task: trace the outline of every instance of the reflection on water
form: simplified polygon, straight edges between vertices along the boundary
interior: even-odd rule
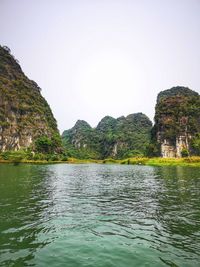
[[[199,204],[200,190],[200,168],[131,166],[86,164],[82,165],[21,165],[16,166],[10,165],[0,165],[0,266],[93,266],[97,267],[130,266],[199,266],[200,258],[200,208]]]

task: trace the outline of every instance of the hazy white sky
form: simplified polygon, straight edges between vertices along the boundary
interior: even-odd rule
[[[179,85],[187,86],[200,93],[200,0],[0,0],[0,44],[9,46],[15,57],[19,60],[25,74],[31,79],[35,80],[42,89],[42,93],[49,103],[57,120],[60,131],[71,128],[78,119],[84,119],[94,127],[105,114],[116,117],[142,111],[153,120],[156,97],[159,91]]]

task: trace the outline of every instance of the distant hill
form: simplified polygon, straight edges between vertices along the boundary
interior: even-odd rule
[[[11,54],[9,48],[0,46],[0,151],[17,150],[24,148],[32,147],[32,149],[37,149],[42,150],[42,146],[47,146],[51,147],[51,151],[59,150],[60,138],[56,121],[47,102],[41,94],[41,90],[35,82],[27,78],[23,72],[18,62]]]
[[[200,97],[198,93],[186,87],[177,86],[167,90],[162,91],[158,94],[156,106],[155,111],[155,124],[152,130],[152,143],[151,147],[155,154],[160,155],[163,157],[178,157],[190,155],[200,155]]]
[[[63,142],[64,146],[67,150],[67,154],[74,157],[79,158],[85,159],[90,158],[99,158],[98,144],[98,140],[96,137],[95,132],[88,123],[83,120],[78,120],[74,126],[74,127],[68,130],[65,130],[62,135]]]
[[[92,128],[87,122],[79,120],[72,129],[67,130],[63,132],[62,137],[64,145],[68,152],[70,156],[81,158],[95,158],[102,159],[110,157],[115,158],[124,158],[139,155],[145,155],[146,147],[149,143],[150,139],[150,133],[152,124],[148,117],[140,112],[135,114],[131,114],[126,117],[121,117],[116,119],[109,116],[104,117],[99,123],[96,128]]]

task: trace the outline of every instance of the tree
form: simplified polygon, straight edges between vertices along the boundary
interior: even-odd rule
[[[200,154],[200,134],[199,132],[196,136],[196,137],[193,138],[192,143],[191,145],[194,150],[194,153],[199,156]]]
[[[35,142],[35,147],[37,151],[37,152],[46,153],[52,153],[53,147],[53,145],[52,140],[51,140],[46,136],[42,136],[38,138]]]

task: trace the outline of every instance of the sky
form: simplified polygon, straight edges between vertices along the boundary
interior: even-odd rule
[[[138,112],[142,112],[153,120],[157,94],[161,91],[179,85],[186,86],[200,93],[200,0],[51,0],[0,0],[0,44],[8,46],[14,56],[18,59],[25,74],[42,88],[42,94],[48,102],[58,123],[60,131],[71,128],[79,118],[86,121],[94,128],[104,116],[109,115],[115,118]]]

